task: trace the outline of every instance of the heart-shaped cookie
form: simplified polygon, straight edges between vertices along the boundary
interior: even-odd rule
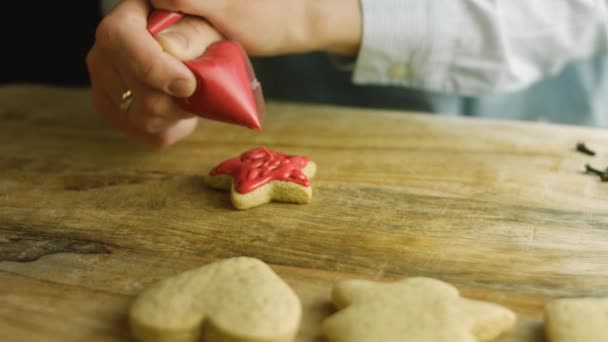
[[[301,317],[301,304],[294,291],[262,261],[253,258],[239,257],[210,264],[161,281],[148,288],[138,296],[131,308],[129,316],[132,333],[139,341],[195,342],[202,341],[259,342],[285,342],[293,340],[297,332]]]

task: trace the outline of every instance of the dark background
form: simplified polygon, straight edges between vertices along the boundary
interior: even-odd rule
[[[17,0],[15,1],[2,1],[0,8],[2,15],[2,30],[5,36],[2,43],[2,67],[0,79],[0,83],[21,83],[25,82],[44,83],[68,86],[80,86],[89,84],[85,61],[86,54],[94,42],[95,29],[101,17],[101,11],[98,1],[90,0],[58,0],[27,1]]]

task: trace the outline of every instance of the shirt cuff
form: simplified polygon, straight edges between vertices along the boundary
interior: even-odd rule
[[[450,24],[437,20],[430,21],[438,2],[442,3],[445,8],[452,1],[414,0],[360,0],[363,18],[363,34],[361,47],[357,59],[353,75],[353,82],[359,84],[397,85],[434,91],[449,91],[449,86],[445,81],[446,72],[449,67],[453,49],[448,41],[435,39],[436,32],[440,32]]]

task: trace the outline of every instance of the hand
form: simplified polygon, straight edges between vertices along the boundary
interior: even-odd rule
[[[93,103],[95,110],[115,126],[130,136],[160,147],[170,145],[187,136],[196,128],[197,118],[181,109],[175,102],[174,97],[189,97],[197,86],[194,76],[181,61],[195,58],[201,55],[209,45],[221,39],[220,35],[202,19],[194,17],[186,17],[176,24],[160,33],[155,39],[147,30],[147,19],[151,9],[146,0],[124,0],[101,22],[97,30],[95,43],[86,58],[92,86]],[[127,111],[120,110],[121,95],[130,89],[135,97]]]
[[[205,18],[226,37],[240,42],[248,53],[255,55],[274,55],[322,50],[347,55],[356,54],[360,46],[362,33],[362,16],[358,0],[260,0],[252,1],[220,0],[150,0],[155,8],[183,12]]]

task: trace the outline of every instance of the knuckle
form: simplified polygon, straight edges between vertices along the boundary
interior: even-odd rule
[[[93,50],[96,48],[92,48],[87,54],[85,60],[89,72],[91,72],[96,69],[96,68],[98,64],[98,60],[96,52]]]
[[[145,113],[146,119],[156,116],[160,116],[164,114],[165,108],[165,103],[164,99],[160,96],[148,96],[142,100],[142,111]]]
[[[146,132],[147,117],[137,112],[132,112],[134,113],[129,112],[129,121],[132,127],[133,127],[139,131]]]
[[[140,80],[144,83],[150,85],[154,85],[157,78],[157,73],[160,72],[160,59],[154,58],[146,58],[140,60],[134,67],[134,73],[136,78]]]
[[[118,27],[116,21],[112,15],[107,16],[109,17],[104,18],[96,28],[95,37],[95,44],[99,46],[102,49],[109,49],[113,44],[114,38],[116,34]]]
[[[159,133],[154,135],[151,142],[153,146],[160,149],[165,148],[169,146],[174,143],[173,139],[168,133],[164,132],[163,133]]]
[[[110,50],[117,47],[120,39],[129,34],[132,19],[128,13],[124,13],[121,11],[116,12],[113,12],[104,17],[98,25],[95,32],[95,43],[99,45],[102,50]]]

